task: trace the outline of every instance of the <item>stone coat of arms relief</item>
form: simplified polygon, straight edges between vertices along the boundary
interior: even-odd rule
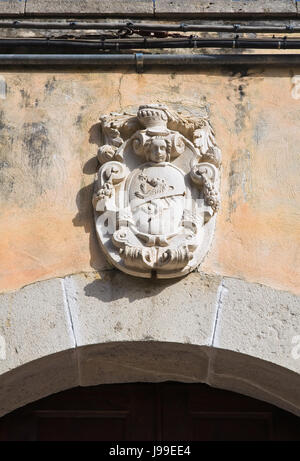
[[[117,268],[133,276],[146,277],[169,278],[183,276],[197,267],[209,249],[214,230],[215,215],[219,207],[219,178],[221,158],[221,151],[216,145],[214,133],[207,118],[180,114],[160,104],[152,104],[139,107],[136,115],[127,113],[120,114],[114,113],[101,117],[101,125],[102,145],[97,152],[100,166],[95,185],[93,200],[97,235],[101,246],[108,260]]]

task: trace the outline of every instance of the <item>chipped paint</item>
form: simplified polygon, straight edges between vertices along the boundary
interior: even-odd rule
[[[0,99],[6,99],[7,90],[5,77],[0,75]]]

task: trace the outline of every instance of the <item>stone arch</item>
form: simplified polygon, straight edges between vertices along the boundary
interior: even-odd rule
[[[176,381],[194,383],[206,383],[211,386],[233,391],[266,401],[300,416],[300,360],[293,350],[299,346],[295,341],[299,336],[299,299],[293,294],[231,278],[194,273],[180,280],[163,281],[153,280],[137,280],[118,271],[107,271],[103,273],[82,274],[35,283],[17,291],[0,295],[0,334],[3,339],[0,363],[0,416],[28,403],[54,393],[75,387],[112,383]]]
[[[146,342],[119,342],[90,345],[51,354],[18,367],[0,376],[0,415],[4,415],[26,404],[55,393],[75,387],[117,383],[175,381],[189,383],[205,383],[213,387],[232,391],[265,401],[300,416],[300,399],[299,374],[287,369],[252,356],[218,348],[185,344],[150,341]]]

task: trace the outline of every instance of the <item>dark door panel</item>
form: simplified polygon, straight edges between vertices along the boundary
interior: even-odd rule
[[[266,403],[227,391],[215,389],[203,384],[161,383],[157,384],[147,383],[104,385],[86,388],[76,388],[53,395],[19,409],[0,419],[0,440],[79,441],[211,441],[230,440],[234,441],[245,440],[300,440],[300,419],[295,416]]]

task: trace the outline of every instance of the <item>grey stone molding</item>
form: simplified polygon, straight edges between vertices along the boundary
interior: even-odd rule
[[[232,278],[193,273],[178,281],[137,279],[115,270],[98,273],[86,273],[34,283],[14,292],[0,295],[0,415],[45,396],[71,387],[123,382],[156,382],[168,380],[184,382],[203,382],[215,387],[239,392],[272,403],[300,416],[300,365],[299,298],[290,293]]]
[[[277,15],[294,14],[297,12],[297,8],[295,0],[268,0],[264,1],[258,0],[197,0],[190,1],[173,0],[155,0],[155,13],[157,17],[169,17],[170,13],[174,16],[204,16],[208,17],[217,14],[237,16],[250,15],[264,16]]]
[[[195,0],[191,1],[187,0],[115,0],[113,1],[107,0],[0,0],[0,15],[5,16],[55,16],[67,17],[71,15],[83,16],[116,17],[154,17],[158,18],[183,17],[207,17],[219,15],[242,16],[274,17],[279,16],[294,16],[299,14],[299,6],[295,0]]]

